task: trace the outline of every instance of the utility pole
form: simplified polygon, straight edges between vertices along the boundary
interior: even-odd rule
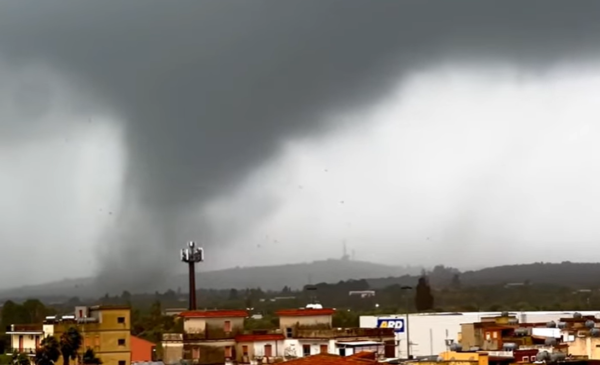
[[[410,286],[402,286],[401,289],[402,290],[406,292],[406,312],[404,328],[406,335],[406,346],[407,360],[410,360],[411,357],[410,352],[411,352],[410,345],[409,324],[410,302],[410,296],[408,295],[413,288]]]
[[[181,261],[187,263],[189,268],[189,310],[196,310],[197,303],[196,298],[195,271],[195,264],[204,261],[204,257],[203,248],[197,247],[194,241],[190,241],[187,248],[181,250]]]

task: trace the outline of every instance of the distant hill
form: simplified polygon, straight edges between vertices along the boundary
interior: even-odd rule
[[[234,268],[215,271],[202,272],[197,274],[197,287],[210,289],[249,288],[260,288],[264,290],[280,290],[285,286],[295,289],[302,288],[305,284],[322,282],[333,283],[345,280],[354,279],[389,277],[395,277],[405,275],[415,275],[422,271],[422,267],[413,267],[391,266],[361,261],[343,260],[336,260],[332,259],[307,263],[269,266]],[[93,278],[83,278],[23,287],[0,291],[0,299],[7,298],[15,298],[40,297],[51,298],[55,296],[65,297],[97,298],[105,294],[97,291]],[[180,288],[187,290],[187,275],[179,274],[164,280],[167,285],[159,285],[153,290],[162,291]],[[135,292],[135,288],[121,288],[131,292]]]
[[[326,260],[309,263],[270,266],[237,268],[199,273],[197,277],[197,286],[204,289],[255,288],[259,287],[264,290],[281,290],[285,285],[295,290],[309,283],[334,283],[351,279],[367,279],[368,284],[375,289],[395,284],[414,285],[423,268],[417,267],[390,266],[360,261]],[[532,284],[549,284],[577,288],[600,288],[600,263],[579,263],[564,262],[560,263],[540,263],[500,266],[462,272],[452,268],[437,266],[429,272],[431,283],[436,287],[445,287],[457,276],[462,286],[478,286],[528,282]],[[98,291],[92,278],[64,280],[57,282],[0,291],[0,300],[11,298],[45,298],[50,301],[54,298],[61,301],[66,297],[97,298],[105,294]],[[187,275],[176,275],[165,280],[168,285],[158,285],[154,290],[163,292],[169,289],[181,288],[184,292],[187,287]],[[134,293],[136,288],[121,288]]]
[[[566,261],[561,263],[539,263],[515,265],[509,265],[486,268],[480,270],[463,272],[460,276],[462,283],[473,286],[527,282],[534,284],[553,284],[563,286],[582,288],[595,287],[600,287],[600,263],[574,263]]]
[[[497,285],[516,283],[525,283],[543,285],[552,285],[576,288],[600,288],[600,263],[579,263],[564,262],[560,263],[539,263],[499,266],[461,272],[455,269],[442,266],[438,266],[429,272],[430,281],[434,287],[444,287],[449,286],[456,274],[462,286],[474,286]],[[370,286],[374,288],[382,288],[393,284],[410,285],[416,282],[417,278],[409,276],[392,278],[380,278],[367,280]]]

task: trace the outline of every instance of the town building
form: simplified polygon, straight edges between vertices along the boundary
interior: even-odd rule
[[[87,349],[92,349],[104,365],[130,365],[131,361],[131,336],[130,307],[126,306],[94,306],[90,307],[80,306],[75,308],[75,312],[73,316],[64,316],[48,323],[54,325],[53,335],[58,338],[66,331],[72,327],[76,328],[82,336],[83,342],[80,352],[83,353]]]
[[[183,359],[199,365],[220,364],[227,362],[249,364],[260,361],[264,364],[291,360],[319,354],[334,354],[349,356],[367,349],[375,353],[378,357],[393,356],[395,352],[395,343],[393,329],[333,328],[332,321],[333,309],[314,307],[278,311],[279,329],[247,332],[243,330],[244,319],[250,316],[248,312],[235,310],[203,311],[188,311],[180,314],[184,327],[184,333],[164,334],[162,345],[165,364],[177,364]]]
[[[215,310],[213,311],[187,311],[180,313],[179,317],[183,320],[183,334],[164,334],[163,339],[163,352],[164,362],[169,364],[176,363],[183,359],[189,359],[198,364],[222,364],[227,360],[236,359],[236,342],[235,337],[243,333],[244,319],[248,316],[248,312],[244,310]]]
[[[594,360],[600,360],[600,320],[592,316],[585,316],[576,312],[573,316],[545,323],[520,323],[516,317],[503,315],[480,322],[461,324],[462,329],[458,341],[450,346],[452,350],[461,352],[468,351],[484,351],[495,356],[501,356],[513,358],[515,362],[527,362],[540,361],[551,362],[581,359]]]
[[[66,331],[73,327],[77,329],[82,337],[82,345],[80,349],[81,354],[90,347],[105,365],[131,365],[130,307],[103,306],[83,307],[76,307],[73,315],[47,317],[43,324],[35,325],[10,325],[6,332],[11,336],[11,347],[19,352],[34,356],[43,339],[48,336],[54,336],[58,339]]]
[[[34,357],[36,353],[36,349],[39,347],[40,343],[46,335],[42,324],[36,325],[22,325],[14,324],[6,327],[6,334],[10,336],[11,340],[11,349],[8,350],[8,355],[12,355],[13,352],[24,353],[32,357]]]
[[[151,342],[132,335],[130,336],[131,358],[131,362],[132,364],[152,362],[156,360],[156,345]]]
[[[503,313],[497,312],[448,312],[444,313],[420,313],[410,314],[407,321],[407,314],[380,315],[374,316],[360,316],[360,328],[382,328],[382,326],[394,326],[397,353],[396,358],[407,358],[407,348],[410,348],[410,356],[419,357],[436,355],[450,350],[452,343],[457,342],[461,331],[461,324],[468,323],[482,322],[498,316]],[[519,323],[545,323],[553,321],[558,321],[562,318],[574,316],[575,311],[516,311],[507,314],[517,319]],[[582,311],[581,315],[600,318],[600,311]],[[406,333],[408,329],[410,344],[406,344]]]
[[[238,335],[235,339],[236,343],[237,358],[235,359],[241,364],[250,364],[253,360],[260,359],[264,363],[272,363],[285,357],[285,338],[283,334],[279,333],[268,333],[268,331],[264,331],[263,333],[243,334]]]

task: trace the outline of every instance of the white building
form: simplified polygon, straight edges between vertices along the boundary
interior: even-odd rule
[[[451,343],[457,341],[461,328],[461,324],[479,322],[484,318],[498,316],[501,312],[472,312],[454,313],[428,313],[410,314],[406,325],[406,314],[397,314],[373,316],[360,316],[360,328],[379,328],[395,326],[396,331],[397,357],[406,358],[407,354],[406,329],[408,329],[411,356],[423,356],[436,355],[448,350]],[[539,323],[559,320],[560,318],[571,317],[576,311],[531,311],[527,312],[510,312],[510,316],[516,316],[521,323]],[[594,316],[600,319],[600,311],[582,311],[581,314],[585,316]]]
[[[36,350],[45,336],[43,325],[11,325],[7,329],[6,334],[11,336],[11,350],[9,350],[8,355],[12,355],[13,352],[24,353],[31,357],[35,356]]]

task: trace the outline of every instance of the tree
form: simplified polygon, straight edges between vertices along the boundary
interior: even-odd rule
[[[77,351],[81,348],[82,342],[82,337],[78,330],[73,327],[71,327],[61,335],[60,340],[60,351],[63,357],[63,365],[69,365],[69,360],[75,360],[77,357]]]
[[[238,292],[235,288],[231,288],[233,289],[230,289],[229,298],[229,300],[237,300],[238,298]]]
[[[47,336],[41,341],[40,346],[36,351],[35,363],[38,365],[53,365],[57,361],[60,356],[60,346],[58,341],[55,337],[51,336]]]
[[[458,273],[455,273],[452,278],[451,287],[452,288],[456,290],[460,289],[461,285],[460,276]]]
[[[82,363],[86,365],[101,365],[102,361],[98,358],[92,349],[87,349],[84,354],[82,358]]]
[[[24,353],[16,353],[13,355],[12,362],[15,365],[31,365],[31,363],[28,355]]]
[[[426,276],[421,276],[418,281],[416,288],[415,299],[415,305],[418,312],[432,310],[434,307],[434,300],[433,296],[431,292],[431,288],[429,284]]]

